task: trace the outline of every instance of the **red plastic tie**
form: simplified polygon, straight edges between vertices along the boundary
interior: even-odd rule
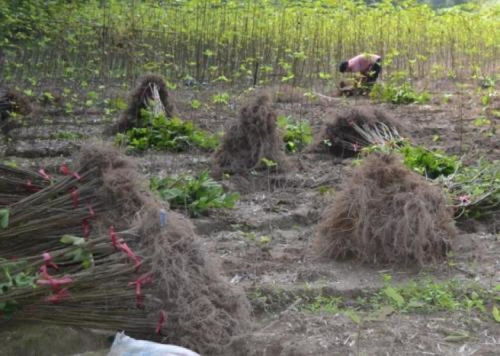
[[[51,178],[48,174],[47,174],[43,168],[41,170],[40,168],[38,172],[45,180],[49,180],[50,182]]]
[[[73,208],[77,208],[79,204],[79,193],[77,188],[73,187],[71,190],[71,195],[73,203]]]
[[[140,259],[131,249],[126,243],[127,242],[119,241],[118,244],[118,248],[122,251],[134,262],[136,272],[138,270],[142,263]]]
[[[42,286],[46,285],[51,287],[54,291],[58,291],[59,290],[61,286],[72,283],[73,279],[69,276],[65,276],[60,278],[56,278],[49,276],[47,276],[51,278],[47,279],[41,279],[37,280],[37,284]]]
[[[45,298],[45,301],[49,302],[53,304],[56,304],[60,302],[69,298],[70,296],[70,294],[67,288],[64,288],[60,290],[55,294],[51,295]]]
[[[166,313],[163,309],[162,311],[161,309],[159,319],[156,328],[156,334],[161,335],[161,331],[164,326],[165,322],[167,318]]]
[[[55,278],[50,275],[47,270],[47,266],[43,264],[40,268],[40,279],[38,279],[36,283],[39,285],[46,285],[51,287],[54,292],[57,292],[60,288],[61,290],[61,286],[72,283],[73,279],[69,276],[65,276],[60,278]]]
[[[111,241],[112,244],[116,251],[117,250],[119,249],[119,243],[117,235],[114,229],[114,226],[111,226],[109,229],[109,233]]]
[[[54,268],[54,269],[58,270],[59,268],[54,262],[51,255],[49,253],[45,252],[42,255],[44,262],[45,266]]]
[[[59,172],[64,175],[68,176],[70,175],[74,177],[75,179],[80,180],[81,178],[81,176],[76,172],[72,172],[68,167],[66,164],[62,164],[59,169]]]
[[[152,278],[151,274],[147,274],[138,278],[133,282],[129,282],[129,286],[135,285],[136,304],[137,308],[143,308],[144,295],[141,292],[141,290],[144,285],[152,282]]]
[[[88,206],[89,214],[89,218],[93,218],[95,215],[95,213],[92,207],[90,205]]]
[[[36,187],[32,184],[31,180],[28,179],[24,186],[26,189],[27,190],[31,192],[36,192],[42,189]]]
[[[39,270],[40,275],[45,279],[48,279],[53,278],[48,274],[47,267],[45,264],[41,266]]]
[[[86,239],[89,237],[91,228],[90,229],[90,224],[88,220],[89,219],[83,219],[82,222],[83,237]]]

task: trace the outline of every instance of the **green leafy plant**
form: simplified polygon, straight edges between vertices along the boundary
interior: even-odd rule
[[[53,139],[68,140],[78,140],[86,137],[82,134],[78,132],[64,131],[60,131],[58,132],[53,134],[52,133],[50,137]]]
[[[89,251],[87,242],[84,238],[78,237],[71,235],[63,235],[60,241],[63,243],[74,247],[75,248],[65,254],[68,257],[72,258],[72,262],[81,262],[83,268],[87,268],[91,267],[94,263],[93,254]]]
[[[262,159],[261,157],[261,163],[265,165],[266,168],[270,169],[278,166],[277,162],[274,161],[266,158],[267,157],[263,157]]]
[[[213,95],[212,100],[213,103],[216,104],[220,104],[227,105],[229,104],[230,96],[228,93],[224,92],[222,93],[220,93]]]
[[[452,280],[444,282],[440,282],[429,279],[422,279],[424,280],[413,281],[397,286],[387,283],[373,298],[374,303],[387,303],[397,310],[406,311],[419,311],[424,312],[448,310],[465,310],[469,311],[474,310],[485,312],[485,301],[491,298],[490,292],[478,286],[463,286],[458,280]]]
[[[413,145],[405,140],[395,142],[387,142],[373,145],[363,148],[363,153],[380,152],[386,152],[384,153],[396,152],[402,155],[403,159],[405,165],[418,173],[423,175],[432,179],[442,175],[446,176],[455,172],[460,166],[460,160],[454,156],[447,156],[444,152],[437,150],[429,150],[421,146]]]
[[[1,272],[0,275],[0,296],[19,288],[25,288],[27,287],[36,288],[35,282],[37,278],[38,274],[27,267],[26,261],[20,260],[11,261],[1,258],[0,259]],[[7,300],[0,303],[0,314],[4,314],[8,317],[20,307],[15,300]]]
[[[477,164],[471,166],[463,165],[457,157],[447,155],[443,152],[435,150],[428,150],[423,147],[412,145],[407,141],[403,140],[396,142],[387,142],[369,146],[363,149],[363,153],[378,152],[390,153],[395,152],[401,154],[405,165],[416,172],[425,176],[441,186],[448,193],[451,203],[456,209],[457,217],[463,216],[479,218],[492,214],[500,208],[500,165],[498,161],[479,160]]]
[[[279,127],[283,132],[283,139],[285,143],[286,150],[291,153],[295,152],[300,151],[305,148],[308,144],[312,142],[312,130],[310,125],[307,120],[294,120],[289,116],[279,116],[277,122]]]
[[[8,227],[9,223],[9,210],[5,208],[4,209],[0,209],[0,227],[1,229],[5,229]]]
[[[233,208],[240,195],[236,193],[226,193],[221,185],[210,177],[208,172],[203,172],[197,176],[191,176],[187,175],[168,177],[160,179],[154,177],[151,179],[150,186],[152,190],[158,192],[161,198],[169,202],[172,208],[183,208],[187,210],[191,216],[198,216],[204,214],[212,209]]]
[[[473,166],[462,166],[453,174],[447,177],[439,177],[438,181],[449,193],[457,209],[458,216],[464,215],[464,216],[477,218],[490,215],[500,208],[500,161],[495,161],[479,160],[479,162]]]
[[[130,129],[123,134],[117,135],[116,142],[122,145],[126,145],[134,149],[141,151],[148,149],[165,150],[173,151],[177,152],[184,151],[192,147],[196,147],[207,150],[211,150],[217,147],[219,143],[218,137],[207,133],[195,127],[193,123],[189,121],[184,121],[178,118],[174,118],[168,119],[161,115],[156,116],[148,111],[142,110],[141,127],[137,127]]]
[[[326,296],[320,295],[315,297],[312,301],[306,304],[303,309],[312,312],[325,312],[335,314],[340,312],[341,308],[340,304],[342,303],[342,297]]]
[[[195,99],[193,99],[190,103],[191,108],[195,109],[195,110],[199,109],[202,105],[202,104],[199,100]]]
[[[477,118],[473,121],[473,125],[477,127],[480,127],[487,126],[491,125],[491,120],[490,120],[483,116]]]
[[[410,83],[406,82],[402,84],[397,84],[393,82],[387,83],[379,83],[375,84],[370,93],[370,97],[375,100],[379,101],[388,102],[395,104],[405,104],[416,103],[420,104],[428,102],[430,99],[430,94],[426,92],[418,92],[412,87]]]

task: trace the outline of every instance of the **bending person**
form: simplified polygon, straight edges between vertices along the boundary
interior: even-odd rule
[[[341,63],[338,70],[342,73],[348,72],[351,73],[360,73],[361,77],[360,84],[363,88],[369,89],[373,86],[377,79],[382,69],[381,64],[381,56],[374,54],[361,54]]]

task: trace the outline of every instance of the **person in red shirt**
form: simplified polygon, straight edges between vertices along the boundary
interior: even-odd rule
[[[381,64],[381,56],[374,54],[361,54],[341,63],[338,70],[342,73],[348,72],[361,74],[361,86],[371,88],[376,81],[382,69]]]

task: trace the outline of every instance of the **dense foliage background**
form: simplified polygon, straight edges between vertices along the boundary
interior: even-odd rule
[[[2,81],[17,81],[29,78],[57,80],[68,78],[99,82],[111,79],[131,79],[144,72],[158,72],[173,81],[194,79],[201,82],[266,83],[279,81],[297,84],[309,84],[316,80],[330,80],[340,60],[361,52],[377,52],[384,57],[385,72],[404,71],[411,78],[466,77],[493,74],[498,70],[500,27],[500,5],[494,2],[479,3],[473,2],[445,9],[434,9],[426,4],[412,0],[397,1],[385,0],[373,4],[352,0],[318,0],[314,1],[284,0],[179,0],[175,1],[101,0],[0,0],[0,46],[3,52]],[[434,0],[433,6],[449,5],[455,2]]]

